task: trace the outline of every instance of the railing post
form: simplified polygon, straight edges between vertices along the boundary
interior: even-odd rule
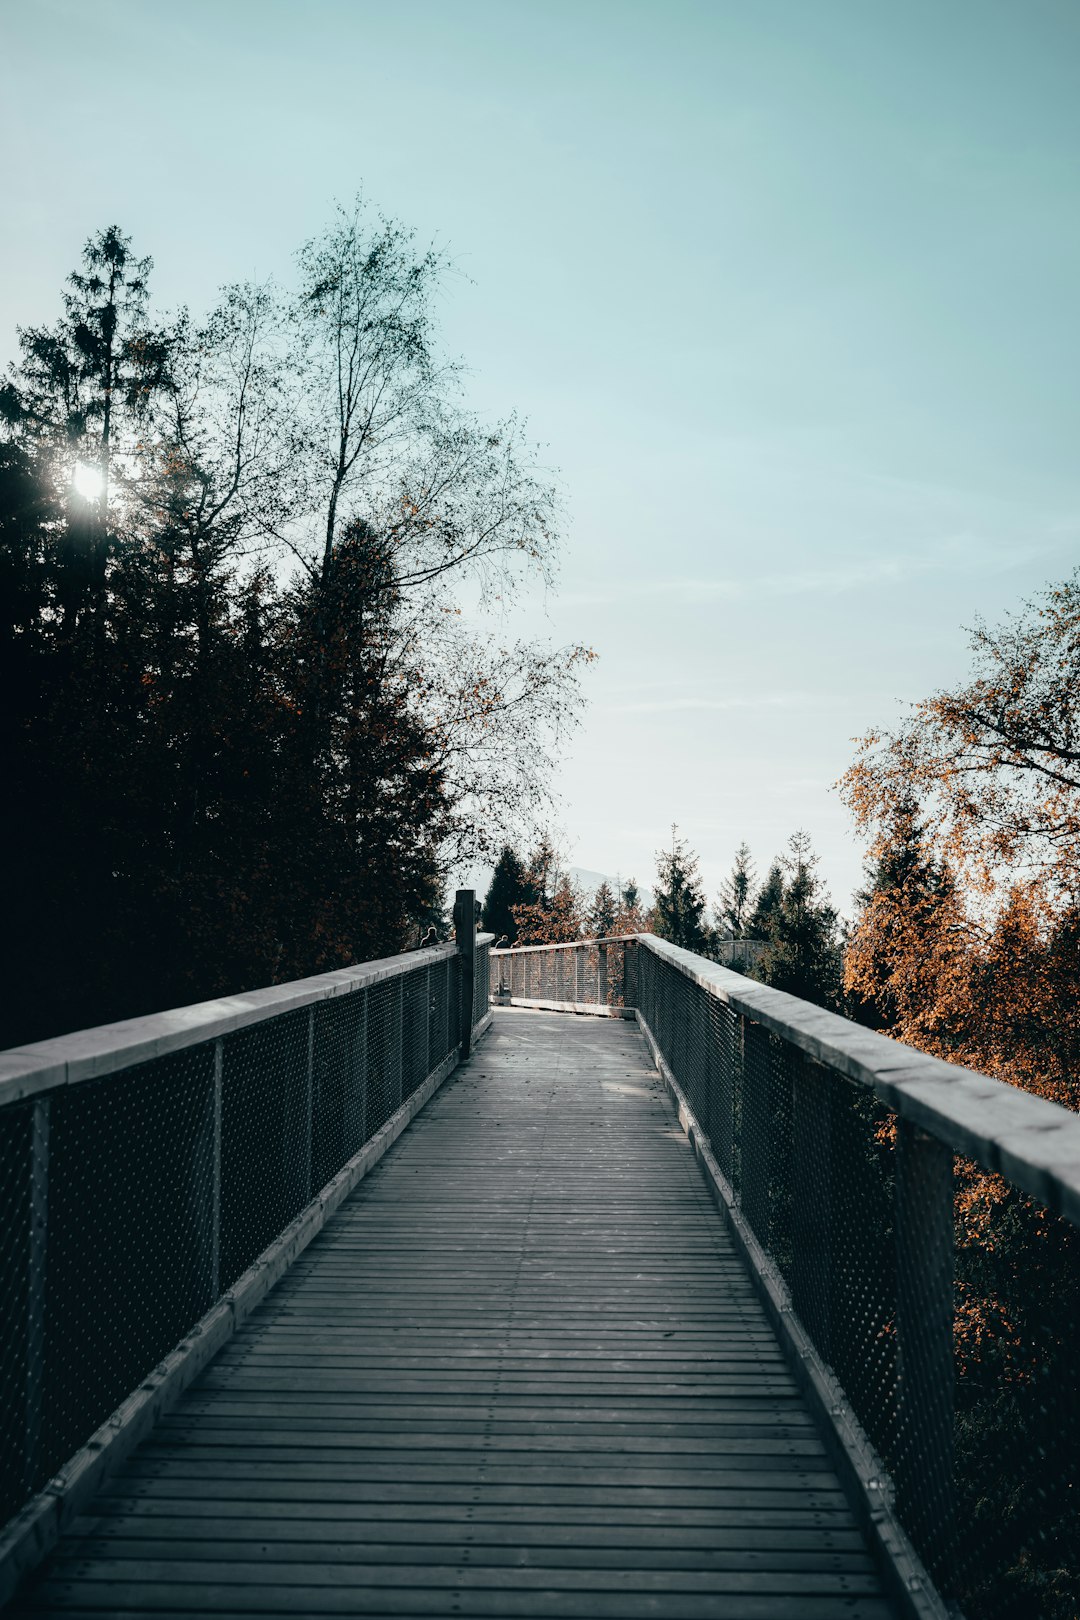
[[[602,943],[598,945],[598,1003],[606,1007],[608,998],[608,960],[606,944]]]
[[[475,892],[471,889],[456,890],[454,910],[455,937],[460,958],[460,1055],[462,1060],[468,1057],[471,1050],[471,1035],[473,1024],[476,925],[475,920]]]
[[[306,1030],[306,1078],[302,1172],[305,1201],[310,1201],[315,1190],[313,1186],[313,1152],[315,1097],[314,1072],[315,1009],[314,1004],[307,1009]]]
[[[769,1077],[767,1073],[767,1034],[744,1014],[740,1014],[740,1063],[738,1069],[738,1192],[743,1212],[763,1247],[769,1247],[769,1181],[772,1171],[772,1122],[769,1108]]]
[[[372,1068],[368,1048],[368,1031],[369,989],[365,987],[355,992],[357,999],[357,1014],[354,1033],[354,1047],[351,1071],[347,1077],[348,1097],[347,1117],[352,1128],[350,1155],[368,1140],[368,1076]]]
[[[211,1305],[216,1302],[220,1293],[222,1123],[224,1038],[219,1036],[213,1043],[212,1115],[211,1120],[211,1207],[209,1273]]]
[[[455,1044],[456,1021],[457,1017],[454,999],[454,981],[455,959],[451,956],[446,958],[444,966],[445,982],[443,1029],[443,1057],[447,1056]]]
[[[898,1436],[897,1492],[901,1517],[923,1555],[932,1566],[947,1548],[954,1531],[954,1266],[953,1153],[947,1146],[900,1117],[897,1121],[895,1215],[897,1275]]]
[[[29,1228],[27,1287],[24,1464],[24,1487],[29,1493],[37,1489],[41,1447],[42,1390],[45,1365],[45,1307],[47,1255],[50,1109],[48,1095],[34,1099],[30,1123],[28,1216]]]
[[[636,1008],[638,1004],[638,945],[636,940],[626,939],[623,948],[624,957],[623,974],[623,1003],[625,1008]]]
[[[808,1058],[795,1059],[792,1107],[792,1190],[794,1213],[792,1224],[793,1267],[792,1272],[792,1302],[796,1312],[825,1361],[832,1362],[832,1303],[835,1254],[833,1224],[833,1176],[832,1087],[845,1084],[839,1077],[826,1074]]]
[[[403,1100],[404,1050],[404,975],[398,975],[396,982],[396,992],[393,999],[392,1028],[392,1048],[390,1069],[391,1077],[391,1113],[396,1112]]]

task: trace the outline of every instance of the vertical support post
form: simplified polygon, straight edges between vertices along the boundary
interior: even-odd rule
[[[773,1166],[774,1124],[770,1108],[770,1061],[769,1036],[759,1026],[747,1023],[744,1027],[745,1057],[743,1072],[741,1127],[742,1208],[763,1248],[770,1249],[770,1196]]]
[[[792,1292],[793,1307],[825,1361],[832,1362],[832,1322],[834,1251],[833,1210],[833,1088],[846,1084],[838,1076],[827,1074],[805,1056],[795,1060],[792,1108],[793,1267]]]
[[[732,1136],[733,1142],[732,1157],[733,1181],[738,1207],[745,1207],[746,1163],[745,1145],[746,1125],[747,1055],[749,1020],[741,1012],[737,1017],[732,1045]]]
[[[315,1074],[314,1055],[315,1033],[315,1007],[313,1003],[307,1010],[306,1031],[306,1077],[302,1153],[302,1175],[305,1202],[310,1200],[316,1190],[313,1185],[313,1153],[315,1098]]]
[[[712,1094],[710,1113],[710,1140],[721,1169],[734,1189],[735,1066],[736,1047],[739,1037],[737,1016],[727,1004],[710,999],[709,1010],[709,1045],[711,1060],[710,1090]]]
[[[390,1113],[394,1113],[401,1105],[403,1098],[404,1049],[405,1030],[404,1025],[404,974],[399,974],[396,979],[392,1005],[391,1049],[389,1066],[390,1076]]]
[[[353,1057],[348,1082],[348,1116],[351,1126],[351,1140],[344,1157],[356,1152],[368,1139],[367,1081],[370,1068],[368,1049],[368,1017],[369,989],[365,987],[354,992],[357,999]]]
[[[638,942],[633,939],[627,939],[623,947],[624,955],[623,981],[624,987],[623,1001],[626,1008],[637,1008],[639,993],[638,984]]]
[[[483,944],[478,947],[477,960],[477,971],[476,994],[480,997],[481,1012],[485,1012],[491,1005],[491,973],[490,944]]]
[[[435,1022],[435,1007],[433,973],[433,968],[430,963],[425,970],[425,994],[427,1039],[424,1076],[430,1075],[438,1064],[440,1058],[436,1055]]]
[[[689,985],[690,1003],[690,1014],[687,1020],[688,1030],[687,1074],[695,1101],[695,1113],[710,1142],[712,1133],[713,1094],[710,1079],[708,1028],[708,998],[702,988]]]
[[[897,1274],[898,1421],[897,1491],[899,1512],[919,1551],[933,1568],[950,1544],[954,1531],[954,1259],[953,1154],[947,1146],[902,1118],[897,1121],[895,1215]]]
[[[27,1276],[25,1418],[23,1459],[24,1487],[29,1492],[36,1491],[41,1482],[38,1476],[41,1469],[41,1424],[45,1362],[45,1323],[48,1210],[50,1101],[46,1095],[35,1098],[30,1121]]]
[[[224,1037],[219,1037],[214,1040],[212,1095],[212,1143],[210,1253],[210,1302],[215,1304],[220,1294],[222,1119],[224,1049]]]
[[[463,1062],[470,1055],[472,1034],[475,966],[475,892],[471,889],[456,890],[453,916],[456,942],[460,961],[460,1055]]]
[[[606,943],[599,943],[598,948],[598,1003],[603,1006],[607,1006],[608,998],[608,956]]]
[[[454,1044],[456,1010],[454,1000],[454,969],[455,965],[453,957],[448,957],[444,964],[445,983],[441,1059],[448,1056]]]

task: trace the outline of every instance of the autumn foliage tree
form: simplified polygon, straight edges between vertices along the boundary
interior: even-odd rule
[[[567,943],[583,937],[586,931],[588,909],[584,897],[570,877],[567,863],[549,836],[544,834],[526,862],[525,881],[532,898],[512,908],[520,945]]]
[[[625,935],[652,931],[653,919],[650,910],[643,905],[640,890],[635,879],[631,877],[619,886],[615,899],[614,912],[611,928],[612,935]]]
[[[847,954],[847,988],[880,1011],[883,1024],[901,1039],[1078,1108],[1076,1000],[1080,969],[1075,943],[1080,929],[1080,575],[1073,576],[994,630],[981,625],[972,633],[975,675],[954,693],[938,693],[916,705],[909,723],[894,733],[869,735],[841,788],[871,846],[871,880]]]
[[[605,938],[613,932],[617,913],[616,898],[608,882],[604,880],[598,885],[588,912],[588,925],[591,935],[596,938]]]
[[[980,624],[973,633],[974,673],[953,692],[939,692],[917,704],[906,726],[867,737],[841,788],[872,848],[869,880],[845,957],[846,988],[866,1020],[923,1050],[987,1073],[1076,1111],[1080,1104],[1080,581],[1076,574],[992,629]],[[966,1497],[959,1505],[969,1543],[980,1548],[964,1603],[966,1612],[1047,1615],[1062,1620],[1076,1612],[1071,1568],[1080,1525],[1073,1500],[1076,1430],[1043,1391],[1072,1376],[1072,1346],[1080,1300],[1080,1247],[1075,1229],[975,1164],[959,1159],[956,1173],[958,1437]],[[1023,1529],[1033,1511],[1040,1517],[1037,1543]]]

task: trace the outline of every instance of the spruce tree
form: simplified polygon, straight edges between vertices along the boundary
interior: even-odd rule
[[[504,937],[512,944],[517,940],[517,930],[512,907],[529,903],[533,892],[527,881],[523,862],[511,846],[506,844],[499,855],[483,905],[481,916],[481,926],[485,931],[493,933],[497,939]]]
[[[57,539],[57,601],[68,633],[87,608],[95,610],[100,645],[108,563],[118,546],[112,497],[118,457],[122,457],[129,483],[142,461],[139,431],[168,375],[169,343],[147,327],[147,293],[151,260],[132,255],[130,238],[112,225],[84,244],[82,268],[69,276],[61,319],[52,327],[19,330],[20,361],[0,390],[0,421],[47,465],[50,477],[66,499],[65,524]]]
[[[833,1010],[839,1006],[842,994],[842,962],[837,913],[828,900],[816,872],[817,861],[806,833],[800,830],[791,836],[788,852],[782,859],[784,878],[780,903],[771,913],[766,951],[751,971],[754,976],[776,988]]]
[[[784,889],[784,876],[781,861],[777,857],[771,864],[766,878],[759,891],[752,911],[746,923],[746,937],[759,940],[767,940],[771,934],[774,918],[781,905]]]
[[[558,883],[560,857],[548,835],[544,833],[530,855],[525,870],[525,880],[531,892],[525,903],[546,909],[550,909]]]
[[[706,950],[710,939],[704,920],[706,902],[700,886],[697,857],[686,841],[679,836],[677,826],[673,825],[671,849],[657,852],[657,888],[655,904],[655,930],[658,936],[686,949],[700,953]]]
[[[754,900],[754,873],[749,846],[743,841],[736,851],[734,864],[730,876],[722,886],[715,909],[717,925],[729,938],[741,939],[745,936]]]
[[[588,918],[588,929],[593,938],[602,938],[610,936],[615,926],[616,910],[616,901],[611,889],[607,882],[603,880],[597,889],[590,908]]]

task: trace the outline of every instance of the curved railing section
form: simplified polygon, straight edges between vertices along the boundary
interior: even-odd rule
[[[45,1551],[75,1499],[85,1500],[102,1475],[98,1460],[116,1434],[132,1443],[228,1337],[487,1026],[488,935],[475,936],[472,893],[459,908],[457,942],[0,1053],[0,1527],[0,1606],[20,1575]]]
[[[566,944],[540,945],[491,951],[490,992],[493,1004],[514,1004],[533,1008],[615,1016],[634,1016],[633,999],[626,996],[627,938],[620,936],[581,940]]]
[[[492,997],[577,1011],[633,1008],[751,1266],[790,1356],[825,1420],[866,1519],[913,1612],[991,1617],[1045,1616],[1063,1620],[1080,1612],[1080,1117],[1034,1095],[927,1055],[651,936],[491,953]],[[607,990],[579,996],[579,962],[604,949]]]

